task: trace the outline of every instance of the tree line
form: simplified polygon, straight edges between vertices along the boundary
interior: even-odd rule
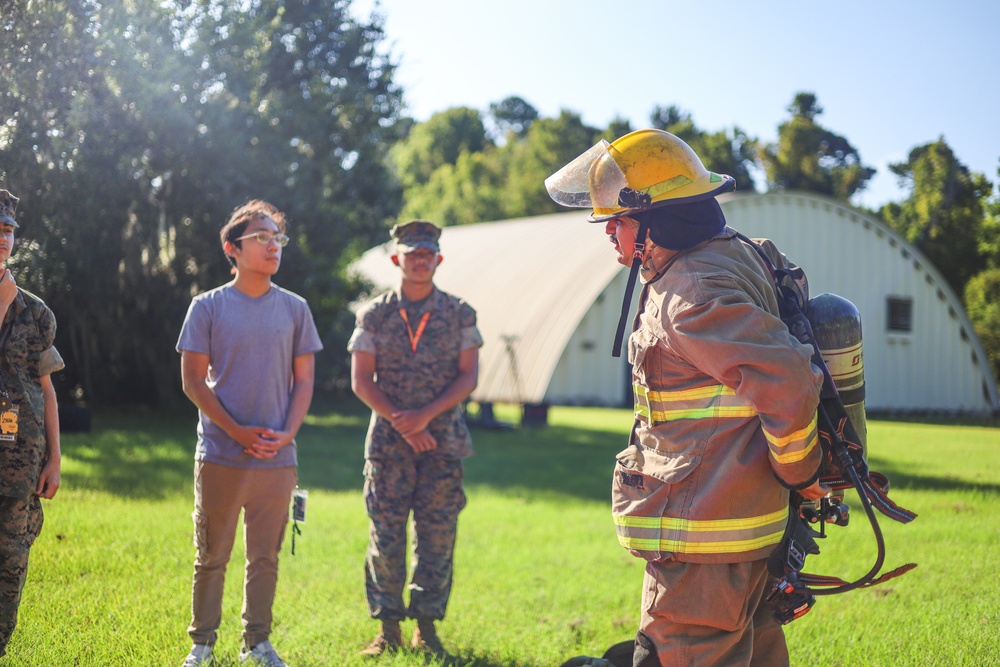
[[[251,198],[267,199],[289,214],[291,238],[277,282],[309,299],[326,348],[319,358],[317,381],[327,389],[343,388],[346,377],[344,346],[354,321],[347,306],[366,288],[347,277],[346,266],[366,249],[385,240],[388,225],[419,216],[452,225],[556,212],[543,187],[544,178],[602,138],[613,140],[634,128],[617,118],[605,128],[590,127],[572,110],[545,119],[524,99],[509,96],[484,110],[448,108],[419,123],[407,117],[380,15],[354,18],[348,0],[249,0],[245,2],[136,0],[112,4],[93,0],[2,0],[0,55],[0,185],[20,196],[18,245],[9,265],[19,284],[43,297],[59,318],[56,343],[68,364],[54,379],[62,401],[164,405],[181,399],[178,362],[172,351],[190,297],[227,281],[230,269],[219,247],[218,230],[234,207]],[[926,253],[961,295],[995,368],[1000,364],[1000,206],[987,177],[968,171],[942,139],[916,148],[892,170],[909,184],[910,197],[874,212]],[[698,127],[689,113],[674,105],[653,108],[649,125],[677,134],[695,149],[710,169],[735,176],[740,190],[810,190],[846,201],[875,174],[846,139],[816,122],[822,111],[814,94],[798,93],[772,145],[735,128],[711,132]]]

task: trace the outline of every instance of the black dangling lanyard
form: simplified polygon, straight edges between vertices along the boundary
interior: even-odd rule
[[[620,357],[625,327],[628,317],[635,285],[642,259],[648,228],[646,222],[641,222],[635,242],[633,253],[633,259],[625,292],[623,296],[622,308],[613,345],[612,356],[616,358]]]
[[[291,552],[292,555],[295,555],[295,544],[296,536],[302,534],[297,521],[293,520]]]

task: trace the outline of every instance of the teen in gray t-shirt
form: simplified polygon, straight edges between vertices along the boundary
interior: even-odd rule
[[[184,391],[200,412],[194,470],[194,538],[196,553],[192,590],[192,619],[187,632],[194,643],[182,667],[197,667],[211,664],[221,619],[224,581],[241,512],[243,516],[246,559],[244,585],[242,662],[271,667],[286,667],[269,640],[278,571],[278,556],[288,519],[289,500],[297,482],[296,436],[308,412],[314,389],[315,353],[322,348],[307,302],[270,282],[281,265],[282,249],[289,243],[284,215],[270,204],[256,199],[236,209],[220,231],[220,242],[236,276],[233,282],[193,298],[178,341]]]

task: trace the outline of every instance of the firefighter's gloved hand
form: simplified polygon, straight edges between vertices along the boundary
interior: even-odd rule
[[[815,483],[808,487],[798,490],[797,493],[807,500],[817,500],[830,493],[831,489],[827,486],[821,484],[818,479]]]

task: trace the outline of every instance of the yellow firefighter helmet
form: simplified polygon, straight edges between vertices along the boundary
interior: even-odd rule
[[[553,200],[564,206],[594,209],[590,221],[597,222],[665,205],[687,203],[706,199],[736,188],[733,177],[708,171],[695,153],[683,140],[663,130],[645,129],[627,134],[610,144],[603,140],[548,178],[544,183]]]

